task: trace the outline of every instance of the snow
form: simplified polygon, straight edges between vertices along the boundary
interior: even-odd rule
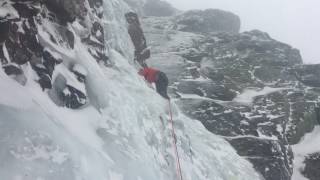
[[[260,90],[252,89],[247,89],[243,91],[243,92],[233,99],[234,102],[243,103],[241,104],[251,105],[256,97],[271,94],[275,92],[286,90],[286,88],[280,88],[264,87],[264,88]]]
[[[12,6],[10,1],[5,0],[1,2],[0,3],[0,21],[3,18],[10,19],[14,19],[19,18],[19,14],[18,13]]]
[[[33,104],[33,100],[29,95],[25,93],[25,91],[22,86],[12,79],[11,80],[8,76],[7,77],[3,71],[0,71],[0,87],[1,91],[0,96],[0,104],[12,107],[19,109],[23,109],[30,108]],[[16,100],[19,99],[19,101]]]
[[[7,60],[10,62],[11,62],[11,60],[7,49],[5,43],[3,45],[2,51],[3,49],[4,56],[6,59]]]
[[[56,77],[60,74],[64,76],[62,77],[65,77],[67,81],[67,85],[71,86],[81,91],[82,92],[86,92],[85,85],[79,81],[77,80],[76,75],[67,69],[63,64],[56,65],[52,80],[54,81]],[[86,71],[84,68],[82,71]]]
[[[192,82],[190,81],[197,82],[210,82],[211,80],[202,76],[199,77],[194,79],[192,76],[190,79],[182,79],[182,81],[188,81]]]
[[[84,76],[87,76],[88,73],[87,73],[86,69],[82,66],[78,64],[75,64],[73,68],[73,71],[78,73]]]
[[[302,140],[297,144],[292,146],[292,149],[294,153],[294,170],[292,180],[309,180],[301,174],[301,170],[303,170],[305,165],[304,163],[305,157],[311,154],[315,153],[320,152],[320,143],[319,145],[320,137],[320,126],[318,126],[310,133],[306,134]]]
[[[195,99],[200,100],[215,101],[212,99],[204,97],[194,94],[190,94],[178,93],[182,100],[183,99]]]
[[[28,81],[24,93],[31,97],[35,102],[30,110],[17,110],[10,108],[1,108],[0,112],[1,116],[11,120],[6,122],[2,117],[0,121],[1,137],[9,137],[10,141],[1,138],[2,147],[7,147],[11,143],[9,150],[14,151],[14,155],[6,157],[6,161],[21,168],[14,169],[10,166],[0,168],[0,173],[4,179],[8,179],[14,174],[25,173],[34,178],[41,177],[45,179],[76,179],[76,177],[83,179],[139,179],[143,180],[156,179],[176,179],[175,164],[168,121],[168,115],[167,102],[153,90],[146,85],[142,78],[137,75],[136,70],[128,61],[115,51],[111,51],[111,59],[115,60],[115,69],[100,67],[92,57],[88,56],[87,52],[78,43],[76,51],[84,60],[77,59],[82,66],[92,70],[88,74],[92,96],[99,97],[99,101],[107,105],[99,108],[101,113],[91,106],[78,110],[72,110],[65,108],[57,107],[41,89],[35,81]],[[181,162],[184,179],[188,180],[205,179],[221,180],[226,179],[259,179],[251,164],[237,155],[234,149],[224,140],[208,132],[200,122],[189,119],[182,114],[173,103],[174,119],[178,142],[178,149],[181,156]],[[164,117],[164,128],[158,116]],[[47,168],[54,170],[50,175],[46,173]],[[29,149],[18,151],[23,147],[27,147]],[[12,86],[11,90],[19,89]],[[26,135],[19,132],[29,132]],[[36,168],[41,164],[41,169]],[[11,126],[7,123],[15,123]],[[30,138],[27,142],[25,138]]]

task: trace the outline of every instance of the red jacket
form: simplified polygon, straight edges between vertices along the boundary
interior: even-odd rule
[[[161,71],[151,68],[143,68],[145,69],[141,69],[139,72],[140,75],[144,76],[145,79],[150,83],[156,82],[157,78],[157,74]]]

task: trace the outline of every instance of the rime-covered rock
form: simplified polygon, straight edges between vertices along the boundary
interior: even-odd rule
[[[102,25],[102,1],[70,0],[72,1],[46,0],[41,2],[37,0],[24,2],[17,0],[6,1],[0,5],[1,12],[0,17],[1,36],[0,41],[1,46],[0,51],[0,56],[1,62],[6,73],[21,84],[25,85],[27,81],[36,81],[43,90],[47,89],[54,102],[74,109],[84,105],[87,101],[85,86],[85,80],[86,72],[80,70],[79,65],[72,67],[75,63],[69,60],[73,58],[67,52],[72,52],[76,44],[76,38],[81,39],[83,44],[96,60],[106,62],[108,61],[107,50],[104,43],[104,29]],[[61,74],[67,75],[64,86],[60,77],[56,80],[56,75],[60,72],[55,69],[58,64],[65,67],[65,72]],[[28,65],[35,72],[29,79],[25,76]],[[63,91],[71,93],[62,94]],[[66,26],[67,22],[72,24]],[[19,66],[24,66],[23,70]]]
[[[147,0],[143,6],[143,15],[148,16],[156,16],[160,17],[165,16],[172,16],[176,14],[178,10],[173,7],[172,5],[167,2],[163,0]]]
[[[87,96],[84,85],[84,80],[79,77],[79,74],[73,76],[72,73],[68,73],[67,71],[60,71],[63,72],[57,75],[53,81],[53,85],[52,90],[49,91],[49,95],[52,100],[58,105],[61,106],[65,106],[72,109],[76,109],[79,108],[87,103]]]
[[[66,107],[74,109],[76,109],[86,104],[87,101],[85,100],[87,99],[86,95],[82,92],[71,86],[67,85],[66,89],[63,92],[64,99]]]
[[[188,32],[204,33],[219,32],[227,32],[238,33],[240,30],[240,24],[241,26],[240,18],[236,15],[230,12],[225,11],[217,9],[207,9],[205,10],[192,10],[185,12],[182,14],[177,16],[175,19],[177,27],[177,30]]]
[[[246,157],[267,180],[290,180],[293,172],[293,153],[290,146],[298,142],[308,132],[312,131],[316,124],[315,108],[317,98],[320,94],[316,88],[307,88],[297,80],[293,69],[302,65],[302,59],[298,50],[288,45],[272,39],[268,34],[257,30],[241,33],[219,32],[199,32],[199,30],[190,28],[188,32],[176,31],[180,25],[172,19],[176,17],[147,17],[143,21],[147,39],[152,49],[152,57],[148,63],[165,71],[171,80],[171,92],[179,99],[179,105],[187,115],[202,122],[207,129],[213,133],[221,135],[235,148],[240,155]],[[206,29],[205,25],[197,24],[197,27]],[[169,63],[164,65],[169,59],[174,66],[170,67]],[[173,74],[174,68],[178,74]],[[176,56],[180,58],[172,58]]]
[[[320,78],[320,72],[319,67],[320,69],[320,64],[314,64],[310,65],[301,65],[293,68],[292,72],[296,77],[299,81],[307,86],[312,87],[320,87],[320,81],[319,76]]]

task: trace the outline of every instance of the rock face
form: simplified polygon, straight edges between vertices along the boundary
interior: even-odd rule
[[[311,180],[315,180],[319,179],[320,175],[319,169],[320,167],[320,155],[319,153],[316,153],[312,154],[307,157],[306,156],[305,164],[305,168],[303,172],[304,176]]]
[[[188,11],[176,17],[175,22],[176,20],[177,30],[188,32],[202,33],[219,32],[227,32],[238,33],[240,29],[241,21],[240,23],[240,18],[236,15],[230,12],[228,12],[216,9],[209,9],[205,10],[194,10]]]
[[[168,16],[172,16],[176,14],[177,10],[171,6],[172,5],[167,2],[162,0],[147,0],[143,7],[143,11],[145,16],[155,16],[159,17]]]
[[[0,25],[1,33],[0,41],[1,46],[0,53],[1,64],[5,72],[23,85],[31,81],[36,81],[43,90],[49,90],[50,95],[53,88],[55,90],[60,89],[55,94],[54,102],[60,102],[59,105],[74,109],[78,108],[86,104],[87,100],[85,86],[85,81],[86,77],[82,74],[79,79],[79,73],[72,70],[74,63],[69,61],[68,57],[63,54],[74,49],[76,43],[82,43],[97,61],[101,61],[106,62],[108,59],[106,55],[104,41],[104,31],[100,21],[102,17],[100,11],[96,10],[102,6],[102,1],[71,0],[69,1],[51,0],[41,2],[37,0],[29,1],[25,2],[13,0],[0,4],[0,11],[5,11],[9,12],[3,17],[1,17]],[[56,78],[61,76],[66,79],[73,77],[74,81],[70,82],[66,81],[64,85],[57,85],[62,88],[55,87],[57,81]],[[25,69],[29,66],[35,73],[37,77],[26,77]],[[58,65],[65,69],[61,75],[60,68],[56,69]],[[76,42],[75,36],[79,36],[82,42]],[[60,48],[64,48],[65,52],[61,52]],[[70,27],[65,25],[70,22]],[[20,68],[24,65],[24,69]]]
[[[88,11],[85,6],[85,0],[70,0],[66,1],[62,0],[45,0],[44,2],[49,10],[55,13],[55,14],[61,22],[65,23],[67,22],[71,22],[75,20],[75,18],[84,18],[86,15]]]
[[[314,87],[320,87],[320,81],[319,76],[320,78],[320,72],[319,67],[320,69],[320,64],[313,64],[311,65],[301,65],[294,68],[293,72],[298,80],[307,86]]]
[[[147,59],[150,57],[150,50],[148,49],[146,40],[142,29],[140,23],[137,13],[130,12],[125,14],[125,17],[128,23],[128,32],[131,38],[133,44],[135,48],[134,55],[134,60],[138,62],[142,66],[146,66],[145,61]]]
[[[292,175],[293,155],[290,145],[297,143],[306,132],[310,132],[317,123],[315,113],[316,99],[320,94],[316,88],[308,88],[298,81],[294,72],[295,68],[301,66],[302,60],[299,51],[290,46],[272,39],[268,34],[257,30],[241,33],[229,33],[238,31],[229,28],[219,33],[207,33],[210,31],[201,32],[197,29],[190,28],[185,32],[177,31],[179,24],[173,21],[174,17],[164,18],[152,18],[144,18],[144,28],[148,42],[153,48],[151,52],[152,56],[149,63],[167,73],[171,82],[171,92],[179,99],[179,105],[187,115],[202,122],[205,127],[213,133],[223,136],[237,150],[238,154],[250,160],[256,169],[267,180],[290,180]],[[196,28],[207,29],[205,25],[198,24]],[[187,19],[191,16],[187,16],[180,19]]]

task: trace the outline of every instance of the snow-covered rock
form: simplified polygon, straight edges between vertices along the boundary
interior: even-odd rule
[[[312,87],[320,87],[320,80],[319,78],[320,74],[319,67],[320,69],[320,64],[312,64],[310,65],[302,65],[294,67],[294,68],[292,71],[292,72],[296,77],[299,81],[307,86]]]
[[[2,48],[1,61],[2,65],[13,63],[22,70],[27,79],[26,85],[21,85],[5,74],[4,70],[0,69],[0,179],[21,179],[32,180],[36,179],[59,180],[148,180],[152,179],[169,180],[177,179],[176,162],[174,153],[169,115],[168,103],[153,90],[148,87],[138,74],[133,62],[133,47],[128,34],[124,15],[131,9],[123,0],[106,0],[102,1],[96,0],[45,1],[43,5],[35,1],[12,1],[13,6],[18,5],[28,12],[30,8],[40,10],[35,15],[27,12],[28,16],[13,20],[5,19],[11,28]],[[178,150],[180,158],[183,180],[245,180],[249,179],[256,180],[262,179],[247,160],[239,156],[227,141],[208,132],[201,123],[183,115],[173,100],[172,109]],[[77,74],[85,75],[85,82],[78,81]],[[94,25],[97,21],[101,25]],[[82,103],[79,107],[77,103]]]
[[[156,16],[160,17],[167,16],[172,16],[174,15],[179,11],[173,7],[169,2],[162,0],[148,0],[144,3],[143,8],[143,15],[146,16]]]
[[[181,31],[201,33],[222,32],[227,32],[238,33],[240,30],[240,24],[241,26],[240,18],[236,15],[230,12],[225,11],[217,9],[208,9],[204,10],[191,10],[183,13],[175,18],[175,20],[177,27],[176,29]]]
[[[298,50],[273,39],[266,33],[257,30],[241,33],[211,33],[199,34],[199,30],[191,30],[194,32],[185,32],[174,30],[179,25],[172,20],[176,17],[146,17],[143,22],[146,37],[151,48],[152,55],[148,63],[152,66],[162,69],[167,73],[171,82],[171,92],[179,99],[178,104],[186,115],[202,122],[212,133],[222,135],[236,149],[239,154],[252,162],[255,168],[268,180],[290,180],[293,172],[293,153],[290,145],[296,144],[302,138],[305,133],[312,131],[316,123],[315,110],[316,102],[319,95],[317,88],[308,88],[297,81],[293,69],[303,63]],[[168,61],[172,63],[163,63]]]

